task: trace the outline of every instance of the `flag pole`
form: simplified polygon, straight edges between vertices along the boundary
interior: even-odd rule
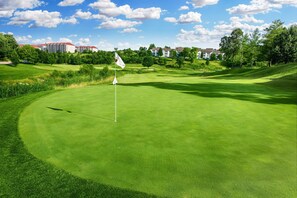
[[[115,88],[115,98],[114,96],[115,100],[114,102],[115,108],[114,107],[115,112],[115,116],[114,114],[115,118],[115,124],[117,121],[117,102],[116,95],[117,97],[116,92],[116,85],[117,83],[114,84]],[[114,70],[115,68],[115,80],[116,78],[116,63],[115,66]],[[117,49],[116,47],[115,50],[115,54],[117,50]]]

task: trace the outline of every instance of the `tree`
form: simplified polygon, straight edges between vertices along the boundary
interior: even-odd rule
[[[241,29],[239,28],[237,28],[233,30],[230,36],[225,36],[221,39],[220,46],[220,51],[224,52],[225,54],[226,61],[232,66],[237,65],[239,64],[241,67],[242,61],[242,47],[243,33]]]
[[[12,65],[17,66],[19,63],[19,57],[15,49],[11,54],[10,57],[10,59],[12,63]]]
[[[55,63],[56,63],[56,61],[55,54],[53,53],[49,53],[48,56],[48,63],[52,65]],[[73,56],[73,55],[72,54],[72,56]]]
[[[214,54],[213,52],[210,56],[210,61],[213,61],[217,59],[215,52]]]
[[[171,51],[170,49],[170,58],[171,56],[174,60],[175,59],[177,58],[177,54],[176,50],[172,49]]]
[[[276,35],[280,35],[285,29],[283,26],[283,22],[279,20],[276,20],[272,22],[272,23],[269,27],[265,29],[266,33],[264,36],[262,51],[263,55],[264,55],[265,59],[269,61],[269,66],[272,64],[277,62],[277,60],[274,56],[276,52],[274,50],[274,44],[275,46],[274,39],[278,36]]]
[[[154,48],[156,48],[155,44],[150,44],[148,50],[150,50]]]
[[[36,49],[29,45],[25,45],[22,47],[18,48],[18,54],[23,61],[27,63],[36,64],[39,60],[38,52],[36,51],[39,49]]]
[[[198,48],[193,47],[190,51],[189,54],[189,58],[191,63],[193,63],[196,58],[197,58]]]
[[[142,64],[143,66],[148,67],[152,66],[154,64],[154,60],[152,56],[147,56],[143,58]]]
[[[185,60],[183,56],[179,56],[176,61],[176,63],[178,66],[178,68],[181,68],[183,66],[184,62],[184,60]]]
[[[221,61],[223,58],[222,54],[219,54],[217,58],[217,59]]]
[[[292,26],[287,29],[286,27],[281,33],[276,36],[275,37],[272,46],[273,47],[272,52],[273,59],[272,59],[274,63],[285,62],[283,63],[293,62],[296,60],[297,50],[297,27],[296,25],[292,25]]]
[[[6,57],[8,53],[8,47],[7,40],[3,34],[1,32],[0,34],[0,60]]]
[[[208,66],[210,62],[209,63],[209,59],[206,59],[205,65],[206,64]]]
[[[159,57],[162,56],[163,56],[163,49],[161,47],[159,48],[157,53]]]

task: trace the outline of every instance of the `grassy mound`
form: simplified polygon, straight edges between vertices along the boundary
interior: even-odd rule
[[[44,97],[28,106],[21,116],[19,126],[21,136],[28,150],[38,158],[79,177],[109,185],[163,196],[182,197],[245,197],[249,196],[262,197],[294,197],[296,178],[296,96],[294,92],[271,88],[263,84],[263,79],[239,79],[207,78],[163,74],[144,74],[140,75],[126,75],[118,80],[122,85],[118,86],[118,124],[113,123],[113,86],[107,85],[67,90]]]

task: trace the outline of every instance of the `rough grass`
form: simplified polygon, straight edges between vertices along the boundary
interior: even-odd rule
[[[88,87],[64,91],[42,98],[26,108],[20,119],[20,133],[29,151],[39,158],[77,176],[110,185],[163,196],[180,197],[292,197],[296,196],[296,101],[296,93],[292,90],[281,90],[267,86],[269,78],[247,78],[243,75],[216,78],[191,76],[187,74],[164,74],[152,73],[139,75],[127,75],[119,79],[118,94],[118,124],[113,123],[113,86]]]

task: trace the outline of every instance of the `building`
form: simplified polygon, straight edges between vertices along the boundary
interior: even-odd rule
[[[171,49],[169,48],[162,48],[162,52],[163,53],[162,57],[168,57],[166,58],[170,57],[170,53]],[[152,48],[151,51],[153,56],[158,56],[158,52],[161,48],[159,47],[155,48]]]
[[[81,53],[85,51],[98,52],[98,51],[97,47],[93,46],[76,46],[76,50],[77,52],[81,52]]]
[[[60,52],[67,52],[74,53],[76,49],[76,48],[72,43],[68,42],[56,42],[54,43],[46,43],[46,50],[51,53]]]

